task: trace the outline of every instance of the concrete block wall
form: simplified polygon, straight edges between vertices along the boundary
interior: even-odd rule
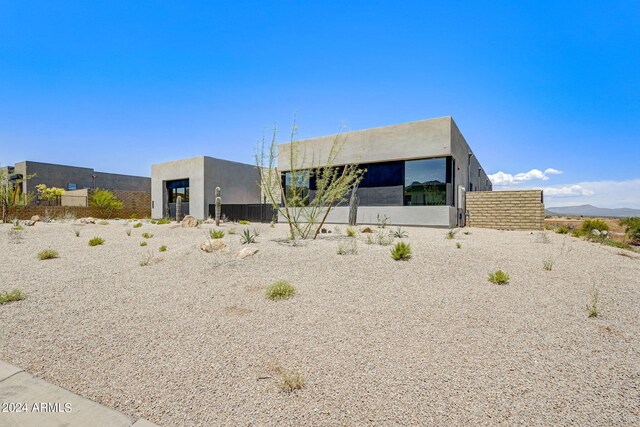
[[[482,191],[466,193],[467,225],[471,227],[487,228],[511,230],[542,230],[544,226],[544,207],[542,190],[518,190],[516,191]]]

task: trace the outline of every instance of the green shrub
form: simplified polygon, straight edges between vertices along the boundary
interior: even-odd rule
[[[151,223],[149,224],[157,224],[157,221],[153,219],[152,218],[149,222]]]
[[[593,230],[597,230],[601,232],[609,230],[609,226],[603,220],[597,219],[587,219],[583,221],[583,222],[580,228],[581,233],[584,235],[590,235]]]
[[[462,247],[462,244],[459,242],[456,243],[456,248],[459,249],[463,248]]]
[[[349,237],[354,237],[357,233],[356,229],[352,227],[347,227],[346,230],[346,235]]]
[[[37,254],[37,258],[40,260],[44,260],[57,258],[59,257],[59,253],[55,250],[49,248],[45,250],[41,251]]]
[[[446,238],[449,239],[454,239],[457,233],[457,230],[451,229],[450,231],[449,229],[446,235]]]
[[[266,291],[266,295],[268,299],[275,300],[287,299],[295,295],[296,291],[294,286],[288,282],[283,280],[279,280],[268,287]]]
[[[488,279],[490,283],[501,285],[508,284],[510,279],[509,278],[509,277],[506,273],[501,270],[497,270],[497,271],[493,273],[489,273]]]
[[[8,291],[0,292],[0,305],[3,304],[15,301],[23,300],[26,296],[25,295],[22,291],[18,289],[14,289],[13,291],[9,292]]]
[[[98,208],[99,213],[101,217],[106,218],[111,218],[112,213],[117,210],[121,210],[124,206],[124,203],[117,199],[113,192],[106,190],[102,189],[98,189],[93,192],[91,199],[91,206]]]
[[[357,244],[357,240],[351,240],[349,244],[340,243],[337,250],[337,254],[339,255],[343,255],[352,254],[354,255],[358,253]]]
[[[250,222],[246,220],[241,220],[240,219],[239,224],[243,225],[247,225],[251,223]]]
[[[225,233],[223,230],[210,230],[210,238],[215,239],[220,239],[224,237]]]
[[[142,234],[142,237],[146,239],[153,238],[154,235],[150,233],[146,232]]]
[[[255,231],[255,229],[253,233],[248,229],[244,229],[242,234],[241,235],[241,244],[251,244],[256,242],[256,238],[258,235]]]
[[[17,225],[12,227],[12,230],[19,231],[23,231],[24,229],[24,227],[20,225]]]
[[[139,245],[142,246],[147,246],[147,242],[145,241],[141,241]]]
[[[409,260],[411,257],[411,245],[407,243],[403,242],[397,242],[390,252],[392,258],[397,261],[400,260]]]
[[[561,226],[555,230],[556,233],[561,234],[568,234],[570,230],[569,229],[569,228],[565,226]]]
[[[100,220],[102,221],[98,221],[97,224],[100,225],[109,225],[109,222],[104,220]]]
[[[625,227],[626,236],[630,240],[637,243],[640,243],[640,217],[630,217],[624,219],[619,222],[620,225]]]
[[[105,240],[103,238],[99,237],[96,236],[89,240],[89,246],[95,246],[104,244]]]
[[[155,224],[160,225],[170,224],[171,223],[171,219],[169,218],[161,218],[156,221]]]
[[[159,251],[162,252],[163,252],[167,251],[167,246],[163,245],[159,247]]]
[[[133,225],[133,228],[138,228],[142,227],[143,224],[141,222],[137,222],[137,223]]]

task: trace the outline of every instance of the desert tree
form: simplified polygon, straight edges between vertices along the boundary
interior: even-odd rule
[[[289,167],[283,179],[278,168],[278,155],[276,139],[278,131],[275,126],[269,142],[263,137],[256,150],[256,164],[260,173],[260,185],[263,196],[288,223],[291,237],[305,239],[317,237],[332,208],[347,201],[347,196],[361,181],[365,170],[359,168],[357,164],[337,166],[336,160],[346,140],[346,135],[340,132],[334,138],[327,155],[324,158],[318,150],[312,150],[310,161],[305,146],[302,146],[297,138],[297,126],[295,120],[290,133],[290,142],[284,153],[288,158]],[[307,184],[312,178],[315,182],[315,189],[312,194]]]

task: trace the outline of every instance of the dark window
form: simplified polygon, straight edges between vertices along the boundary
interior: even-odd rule
[[[168,203],[177,203],[177,197],[181,196],[183,202],[189,202],[189,179],[183,179],[181,180],[167,181],[166,186],[168,194]]]
[[[403,185],[404,161],[396,161],[394,162],[373,163],[360,165],[358,166],[362,169],[367,169],[359,186],[363,188],[377,187],[398,186]]]
[[[404,205],[412,206],[421,205],[447,205],[447,158],[436,158],[434,159],[413,160],[405,162],[404,197]]]
[[[283,175],[284,186],[286,193],[287,200],[292,201],[294,205],[308,205],[310,191],[310,173],[307,171],[297,171],[293,174],[290,172],[285,172]],[[295,176],[295,182],[294,182],[294,174]],[[314,187],[315,185],[315,179],[314,181]],[[297,198],[299,200],[293,200]]]

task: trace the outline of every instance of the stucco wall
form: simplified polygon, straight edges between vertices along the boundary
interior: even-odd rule
[[[542,195],[542,190],[524,190],[518,191],[471,192],[466,194],[468,216],[467,225],[473,227],[515,230],[541,230],[544,226],[544,205]]]
[[[388,217],[390,226],[400,226],[407,225],[441,227],[454,227],[456,222],[456,212],[455,208],[447,206],[392,206],[370,207],[362,206],[358,208],[357,219],[357,224],[377,224],[377,215]],[[327,218],[327,223],[332,224],[347,224],[349,208],[340,206],[332,209]],[[287,222],[283,217],[279,217],[280,222]]]

